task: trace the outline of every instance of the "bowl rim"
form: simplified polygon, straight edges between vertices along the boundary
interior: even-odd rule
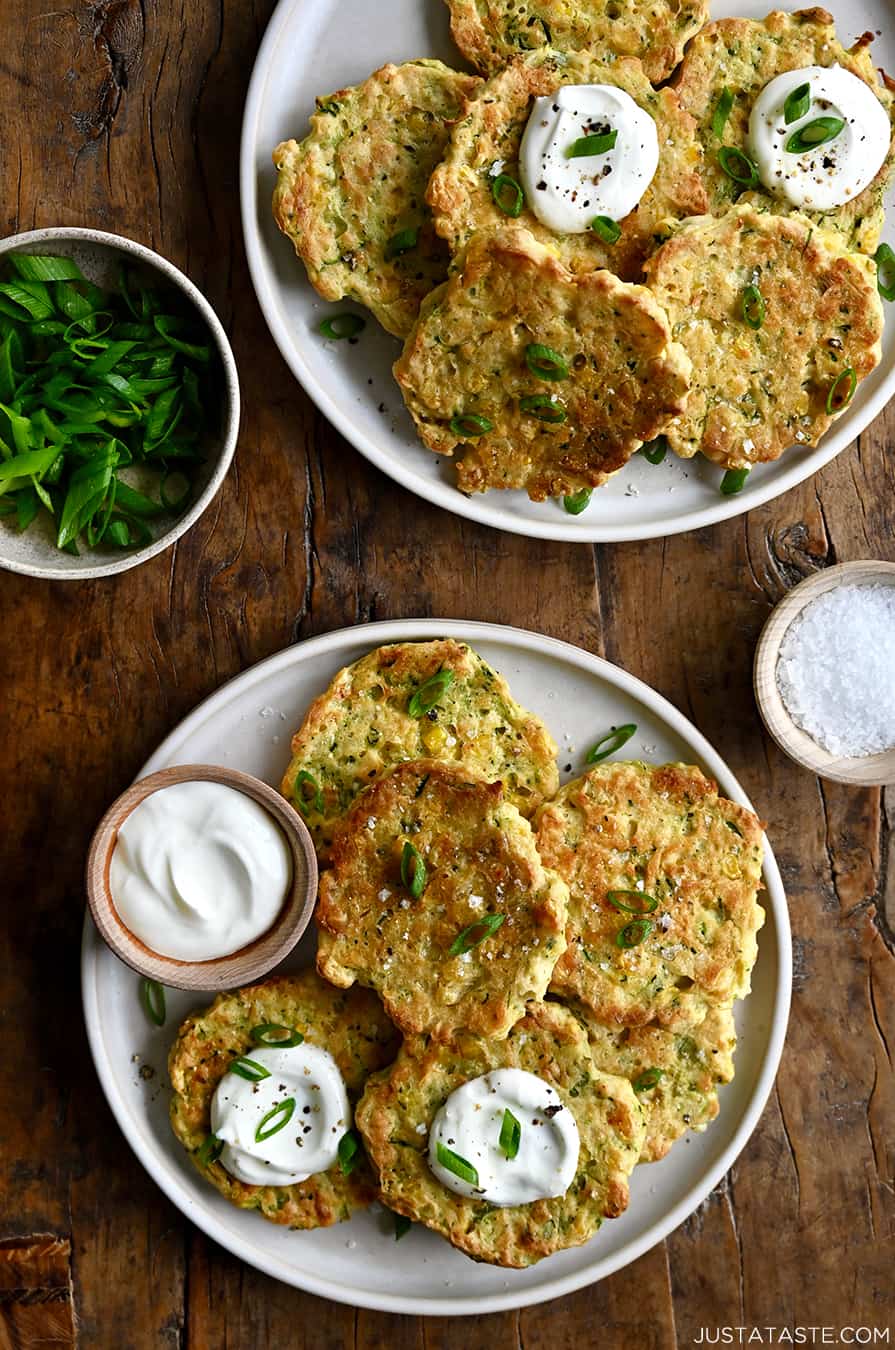
[[[810,603],[819,596],[846,584],[873,584],[874,580],[895,586],[895,562],[875,559],[847,561],[824,569],[803,580],[784,596],[772,610],[765,623],[757,643],[753,665],[753,684],[755,700],[765,728],[782,752],[800,766],[827,780],[854,786],[882,786],[895,781],[895,748],[865,756],[840,756],[827,751],[795,722],[784,703],[776,681],[776,670],[782,641],[793,623]]]
[[[224,412],[220,449],[216,466],[203,491],[186,513],[155,541],[122,557],[76,569],[63,567],[50,561],[45,564],[0,556],[0,568],[22,575],[57,581],[78,581],[118,575],[140,565],[168,549],[194,525],[212,502],[229,470],[236,449],[240,427],[241,403],[237,364],[226,332],[212,305],[194,283],[173,263],[147,246],[125,236],[86,227],[51,226],[23,232],[0,239],[0,258],[11,252],[22,251],[61,240],[96,244],[126,253],[159,272],[195,306],[211,335],[222,363],[224,375],[222,398]]]
[[[164,768],[136,780],[107,807],[91,838],[85,866],[85,887],[89,911],[100,935],[113,954],[140,975],[173,988],[215,992],[247,984],[266,976],[291,952],[309,926],[316,906],[318,875],[316,853],[309,829],[287,799],[263,780],[245,772],[217,765],[192,763]],[[143,801],[164,788],[187,782],[211,782],[236,789],[263,807],[285,835],[293,867],[288,891],[273,923],[260,936],[231,954],[203,961],[177,959],[156,952],[129,930],[115,908],[109,882],[109,867],[121,825]]]

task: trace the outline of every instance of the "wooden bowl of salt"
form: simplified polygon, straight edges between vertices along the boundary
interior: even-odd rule
[[[895,783],[895,563],[870,560],[835,565],[800,583],[774,608],[759,638],[754,665],[754,694],[766,728],[779,747],[794,761],[824,778],[853,785],[874,786]]]

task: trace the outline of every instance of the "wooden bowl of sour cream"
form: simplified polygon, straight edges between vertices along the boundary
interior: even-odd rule
[[[132,784],[105,813],[91,840],[85,869],[88,906],[99,933],[115,955],[143,977],[174,988],[209,991],[238,987],[267,975],[294,948],[311,921],[317,897],[317,861],[311,837],[299,814],[276,790],[248,774],[214,765],[187,765],[164,769]]]

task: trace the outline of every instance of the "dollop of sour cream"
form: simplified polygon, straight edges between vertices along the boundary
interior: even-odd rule
[[[113,904],[124,925],[149,948],[163,956],[186,961],[206,961],[231,954],[261,936],[276,919],[292,881],[291,855],[283,833],[259,803],[227,785],[193,780],[158,789],[136,806],[120,827],[110,863],[109,884]]]
[[[335,1060],[327,1051],[306,1042],[294,1047],[252,1048],[245,1057],[268,1071],[268,1076],[254,1083],[232,1072],[226,1073],[215,1091],[211,1108],[211,1132],[225,1144],[219,1159],[229,1174],[249,1185],[291,1186],[329,1168],[337,1161],[339,1142],[350,1127],[350,1111],[344,1081]],[[264,1135],[284,1117],[285,1125],[258,1141],[256,1133]],[[272,1111],[277,1113],[262,1124]]]
[[[482,1199],[498,1207],[516,1206],[563,1195],[576,1175],[580,1144],[577,1122],[554,1088],[527,1071],[512,1068],[496,1070],[466,1082],[449,1096],[435,1116],[429,1135],[428,1153],[430,1169],[446,1188],[462,1196]],[[509,1160],[499,1145],[506,1110],[510,1111],[520,1126],[518,1154]],[[439,1143],[473,1167],[479,1176],[476,1184],[462,1179],[438,1160]]]
[[[829,67],[814,66],[790,71],[771,80],[756,97],[750,118],[749,136],[752,154],[763,186],[796,207],[823,212],[850,202],[872,182],[887,156],[892,132],[887,114],[867,83],[837,64]],[[835,138],[801,153],[785,150],[792,136],[820,116],[841,119],[845,125]],[[783,109],[788,95],[807,82],[810,93],[810,106],[805,114],[787,125]]]
[[[597,215],[620,221],[636,207],[653,178],[659,163],[658,136],[654,119],[624,91],[608,84],[562,86],[553,96],[536,98],[521,144],[519,170],[528,205],[543,224],[559,234],[586,233]],[[577,139],[614,132],[618,133],[614,146],[604,153],[569,158],[567,152]]]

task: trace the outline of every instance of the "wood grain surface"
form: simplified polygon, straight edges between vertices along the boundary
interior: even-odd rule
[[[509,1350],[665,1350],[700,1339],[702,1327],[890,1327],[893,1320],[895,1111],[895,852],[889,851],[895,797],[820,782],[787,762],[763,733],[752,698],[751,658],[767,612],[800,579],[839,560],[895,556],[895,415],[891,410],[814,480],[737,521],[664,541],[599,548],[532,542],[465,523],[413,498],[362,460],[315,411],[280,361],[249,286],[238,217],[238,136],[246,83],[273,0],[72,0],[64,6],[5,0],[0,8],[0,95],[4,233],[62,223],[124,232],[169,256],[208,294],[231,334],[244,385],[245,415],[236,463],[212,509],[173,550],[116,580],[54,585],[0,573],[0,766],[4,821],[0,850],[7,938],[0,963],[0,1013],[6,1033],[0,1064],[0,1238],[0,1347],[73,1344],[107,1347],[247,1347]],[[489,619],[544,631],[603,655],[650,683],[688,715],[723,753],[768,821],[790,898],[796,953],[793,1013],[780,1078],[753,1139],[732,1172],[686,1224],[627,1271],[555,1304],[463,1322],[392,1317],[332,1305],[277,1284],[216,1248],[173,1209],[133,1157],[99,1091],[80,1021],[78,958],[86,845],[96,822],[160,739],[203,697],[248,665],[307,635],[373,619],[432,615]]]

